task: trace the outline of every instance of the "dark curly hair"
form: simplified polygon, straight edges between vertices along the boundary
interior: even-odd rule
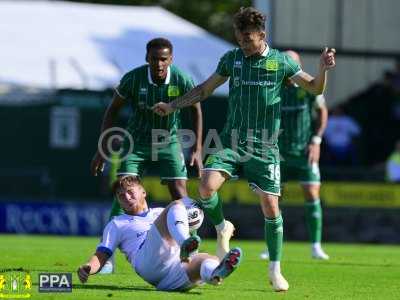
[[[250,30],[265,31],[265,25],[266,17],[261,12],[256,9],[252,7],[241,7],[238,12],[234,15],[233,19],[233,23],[235,28],[240,31]]]

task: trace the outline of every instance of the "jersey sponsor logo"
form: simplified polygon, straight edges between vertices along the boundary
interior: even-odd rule
[[[242,62],[240,61],[235,61],[234,63],[234,67],[238,68],[242,68]]]
[[[265,65],[265,69],[268,71],[277,71],[279,66],[279,64],[277,60],[266,60]]]
[[[137,238],[138,238],[147,232],[148,231],[143,231],[145,232],[139,232],[136,234]]]
[[[248,80],[250,81],[242,80],[242,85],[255,86],[274,86],[276,83],[273,81],[267,81],[269,80],[261,81],[254,81]]]
[[[139,94],[142,95],[148,94],[147,93],[147,88],[140,88],[139,90]]]
[[[176,86],[170,85],[168,88],[168,96],[171,97],[176,97],[180,95],[180,91],[178,86]]]
[[[305,104],[301,105],[293,106],[282,106],[281,109],[283,111],[296,111],[305,110],[307,107],[307,105]]]

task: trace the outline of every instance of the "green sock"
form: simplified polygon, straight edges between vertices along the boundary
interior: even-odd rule
[[[265,218],[265,228],[264,226],[265,234],[265,238],[269,254],[270,261],[280,261],[282,254],[283,232],[283,219],[281,215],[273,219]]]
[[[210,198],[200,199],[201,206],[206,215],[210,218],[211,221],[214,226],[220,224],[224,219],[223,211],[222,210],[222,202],[220,198],[219,199],[218,194],[216,191]]]
[[[114,216],[118,216],[124,213],[123,209],[121,208],[119,203],[117,199],[114,196],[112,206],[109,218],[110,221]]]
[[[313,201],[307,201],[305,204],[305,218],[307,227],[309,234],[310,239],[312,243],[320,243],[321,241],[322,229],[322,211],[319,198]]]

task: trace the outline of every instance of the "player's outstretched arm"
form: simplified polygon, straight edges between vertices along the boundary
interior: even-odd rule
[[[201,101],[202,101],[212,94],[214,90],[225,82],[229,77],[224,77],[214,72],[207,80],[190,91],[181,97],[180,97],[169,103],[161,102],[158,103],[153,106],[153,111],[161,116],[165,116],[175,111],[175,110],[190,106]]]
[[[82,265],[78,268],[77,273],[79,280],[83,283],[87,282],[89,276],[97,273],[104,265],[109,257],[107,254],[99,251],[96,251],[96,252],[87,263]]]
[[[122,97],[115,93],[113,97],[112,101],[108,107],[104,115],[102,124],[101,129],[101,133],[108,129],[112,127],[116,120],[121,109],[126,101]],[[91,171],[92,175],[96,176],[104,170],[104,159],[98,150],[97,150],[92,160],[91,165]],[[103,139],[102,144],[106,145],[107,141]],[[103,146],[103,150],[107,148]]]
[[[324,92],[327,80],[327,73],[329,69],[334,68],[336,64],[335,60],[335,56],[336,50],[332,48],[328,48],[326,47],[321,54],[319,68],[317,76],[315,78],[306,72],[302,72],[292,78],[291,79],[297,84],[306,90],[316,95],[320,95]]]
[[[328,116],[328,110],[325,103],[325,99],[323,95],[317,96],[315,112],[316,112],[316,116],[314,133],[312,137],[308,146],[308,161],[310,165],[315,163],[319,163],[320,155],[320,146],[322,141],[322,137],[326,128],[327,124]]]

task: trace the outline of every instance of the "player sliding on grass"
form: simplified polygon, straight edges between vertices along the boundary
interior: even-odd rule
[[[221,138],[224,148],[207,158],[199,190],[203,209],[215,226],[217,233],[217,256],[222,257],[229,249],[229,240],[234,230],[233,225],[224,218],[221,200],[218,196],[217,191],[225,181],[242,171],[247,178],[251,187],[259,196],[265,220],[266,243],[270,254],[269,279],[275,291],[286,291],[290,287],[281,273],[280,264],[282,252],[283,222],[278,203],[280,192],[280,177],[279,152],[277,144],[280,120],[280,92],[284,83],[289,79],[313,94],[320,94],[324,91],[328,69],[335,66],[334,49],[324,49],[321,55],[318,74],[315,78],[303,71],[297,63],[287,55],[269,47],[266,43],[265,17],[255,8],[242,8],[234,17],[234,32],[240,47],[227,52],[221,59],[215,72],[204,82],[185,95],[169,103],[160,102],[153,107],[156,113],[165,116],[179,109],[204,100],[219,86],[229,79],[229,103],[227,119]]]
[[[146,193],[142,185],[132,176],[120,178],[114,185],[114,190],[119,202],[125,213],[111,220],[104,230],[102,240],[98,246],[95,253],[89,261],[78,269],[78,276],[81,282],[85,283],[89,276],[98,272],[117,247],[123,252],[137,274],[146,281],[160,290],[170,291],[175,290],[181,291],[188,290],[203,282],[218,285],[238,267],[242,254],[240,248],[232,248],[220,262],[217,257],[204,253],[196,253],[200,243],[200,238],[196,235],[190,236],[187,211],[184,202],[192,201],[188,198],[174,201],[165,208],[157,208],[149,209],[146,200]]]
[[[323,250],[321,246],[322,230],[322,211],[319,197],[320,187],[320,175],[319,168],[320,146],[323,134],[326,127],[328,116],[328,112],[325,103],[325,99],[323,95],[316,96],[306,91],[297,85],[290,81],[281,91],[281,100],[282,104],[281,111],[281,126],[282,132],[279,138],[279,148],[281,156],[283,159],[280,164],[282,182],[293,180],[299,182],[303,189],[304,196],[306,200],[305,205],[305,219],[312,245],[311,250],[311,256],[316,259],[321,259],[326,260],[330,258]],[[293,51],[285,52],[296,62],[301,65],[300,55]],[[268,259],[268,252],[260,254],[262,259]],[[313,113],[317,115],[314,123],[313,121]]]

